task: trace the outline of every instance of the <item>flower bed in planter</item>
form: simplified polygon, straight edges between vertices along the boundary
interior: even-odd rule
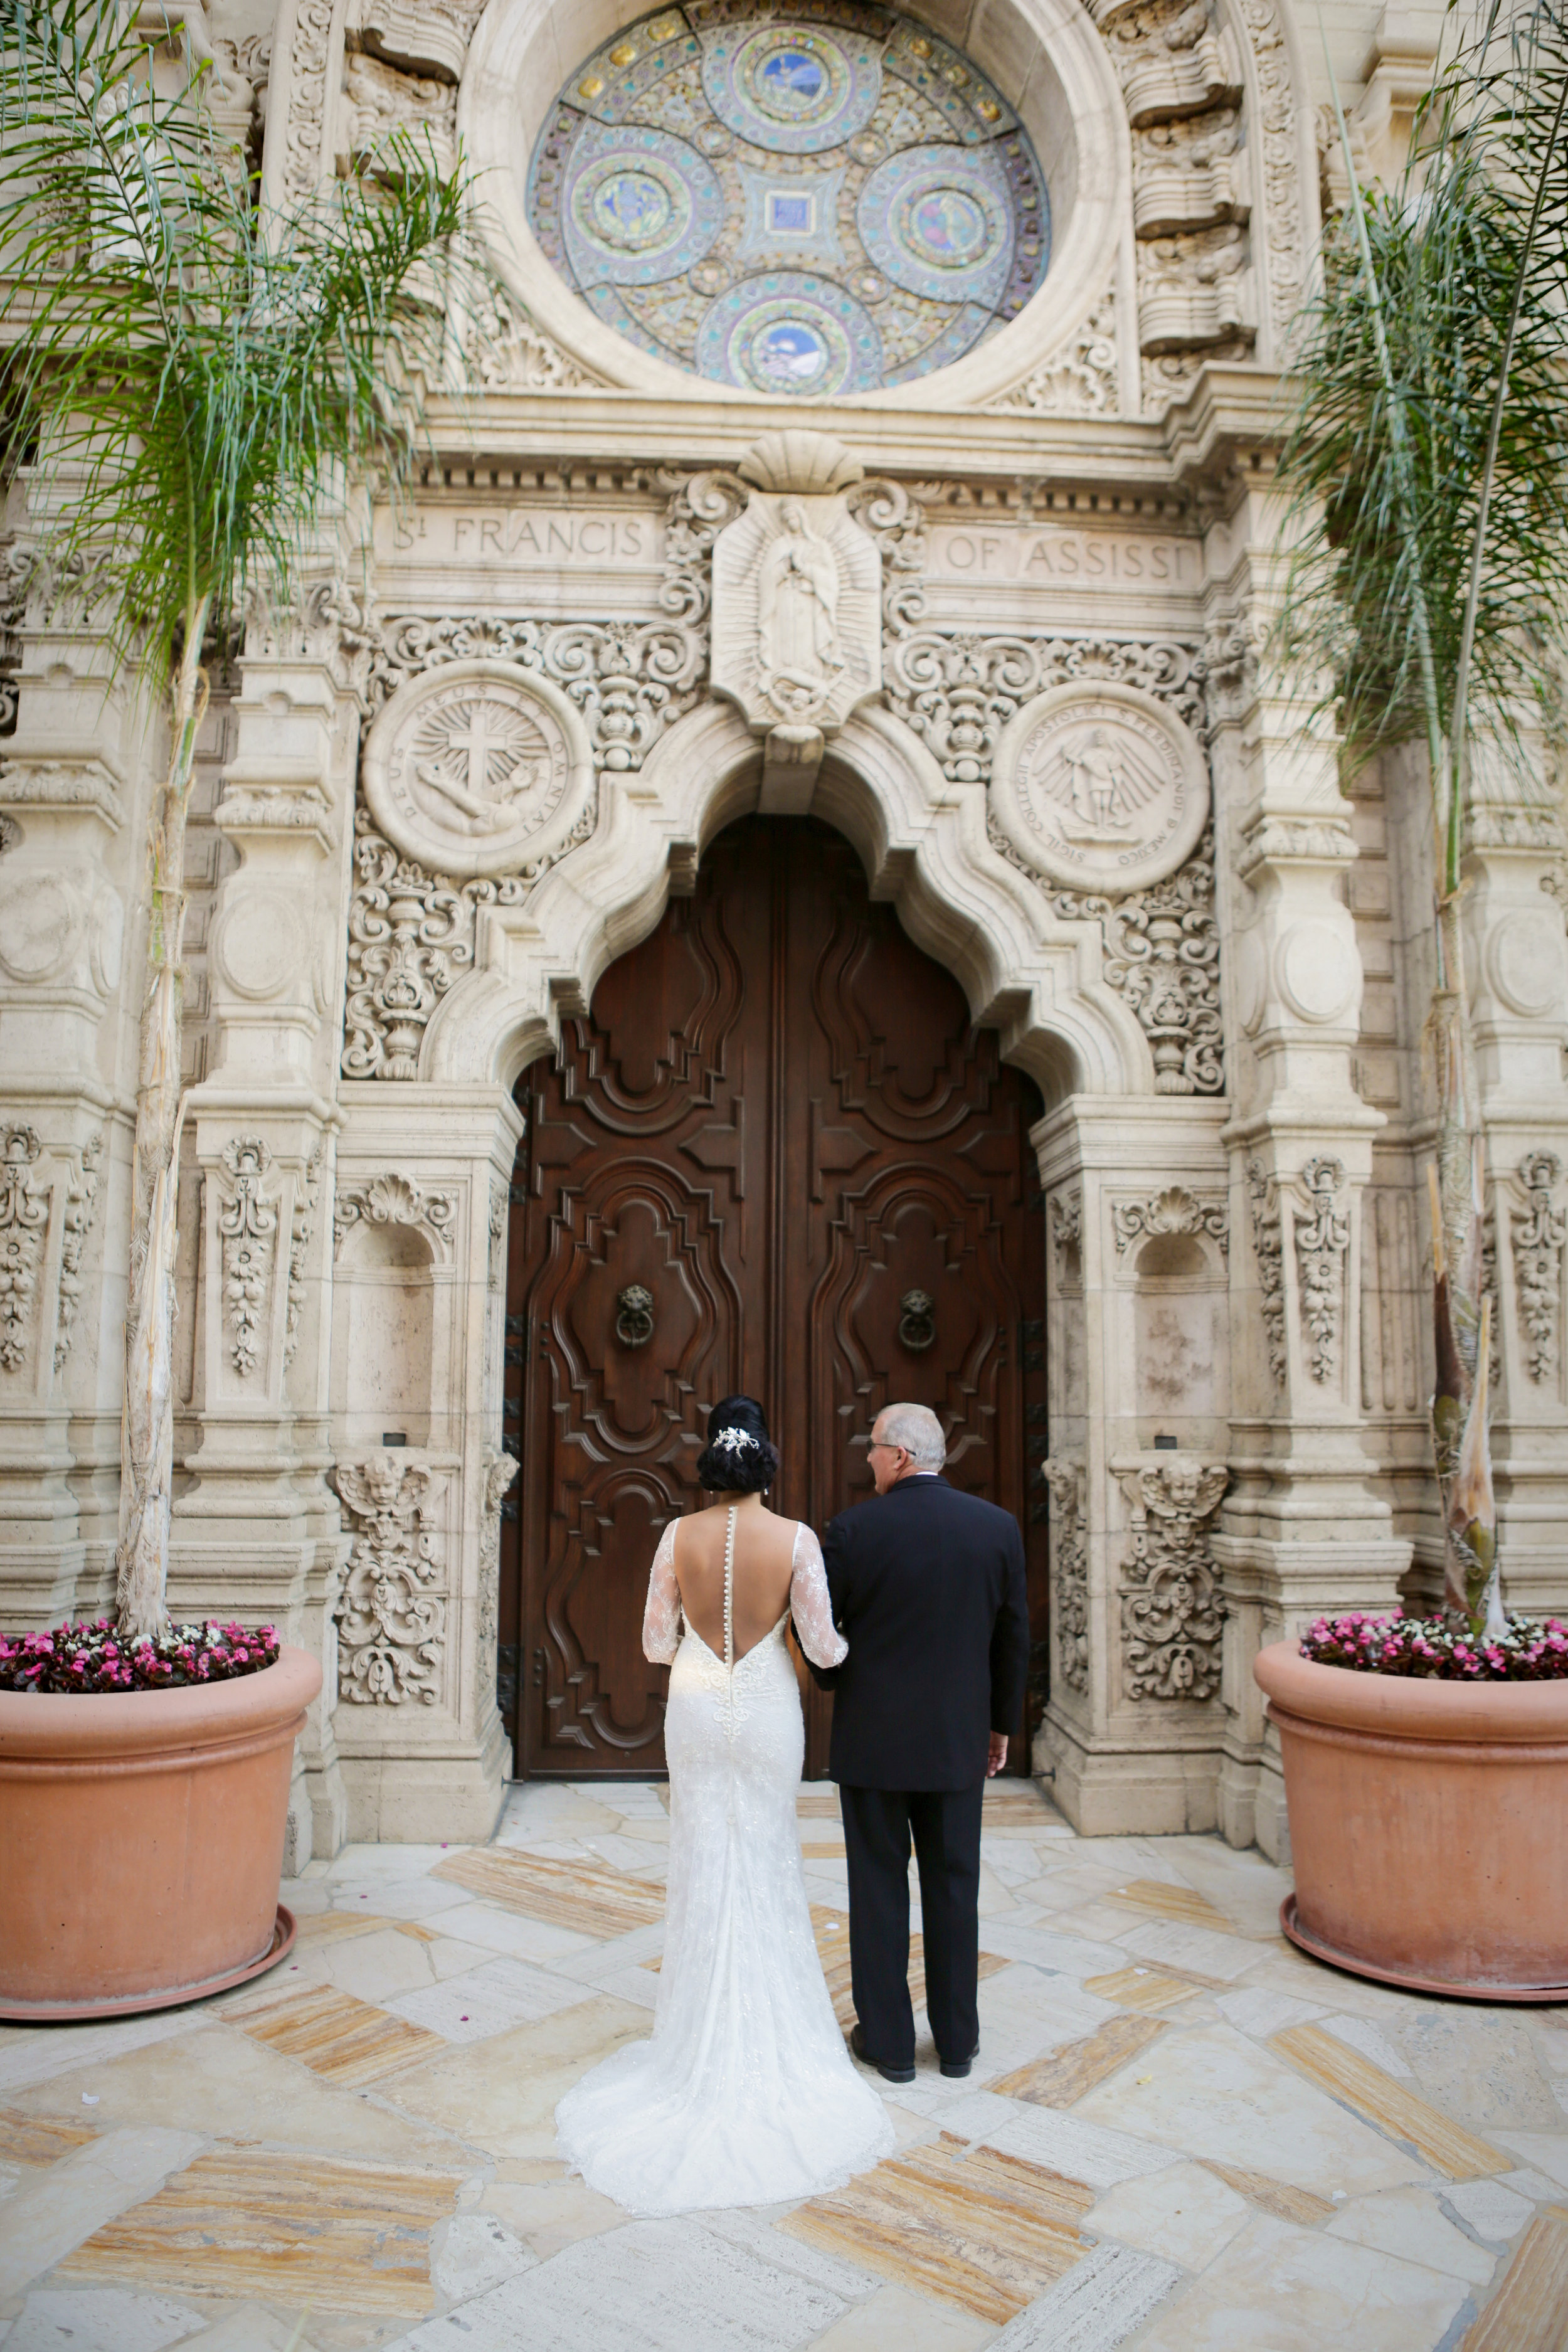
[[[221,1675],[194,1674],[183,1685],[53,1691],[0,1686],[0,1853],[5,1856],[5,1898],[0,1905],[0,2017],[21,2021],[90,2017],[172,2005],[220,1990],[276,1962],[292,1938],[293,1922],[278,1902],[295,1738],[322,1679],[317,1660],[286,1644],[268,1665]]]
[[[264,1626],[251,1633],[237,1624],[199,1623],[173,1627],[163,1640],[131,1642],[119,1635],[112,1621],[108,1619],[12,1636],[0,1635],[0,1689],[45,1694],[102,1694],[180,1687],[226,1680],[264,1670],[277,1662],[280,1647],[273,1626]]]
[[[1292,1640],[1264,1648],[1253,1667],[1281,1742],[1296,1891],[1281,1909],[1283,1930],[1307,1952],[1351,1971],[1419,1990],[1500,2000],[1538,2001],[1568,2000],[1568,1684],[1552,1667],[1532,1679],[1437,1671],[1428,1663],[1384,1671],[1320,1663]]]

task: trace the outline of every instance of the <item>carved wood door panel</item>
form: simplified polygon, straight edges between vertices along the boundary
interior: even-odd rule
[[[693,898],[672,901],[657,931],[604,974],[588,1016],[564,1021],[557,1063],[532,1066],[518,1090],[529,1120],[513,1185],[508,1279],[507,1424],[523,1465],[502,1569],[502,1696],[521,1771],[574,1776],[661,1772],[664,1672],[643,1660],[639,1637],[648,1565],[665,1520],[700,1500],[693,1475],[707,1411],[720,1395],[742,1388],[763,1399],[784,1459],[775,1507],[817,1526],[870,1488],[864,1445],[875,1411],[896,1397],[932,1403],[952,1433],[951,1477],[1016,1511],[1027,1527],[1037,1642],[1044,1643],[1044,1496],[1031,1475],[1044,1451],[1043,1227],[1027,1130],[1041,1108],[1030,1081],[1000,1066],[994,1033],[974,1030],[953,980],[905,938],[890,908],[871,906],[858,857],[841,838],[812,822],[752,819],[721,835],[703,860]],[[824,1769],[831,1705],[804,1675],[810,1772]]]

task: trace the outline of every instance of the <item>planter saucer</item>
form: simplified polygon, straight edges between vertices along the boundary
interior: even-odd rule
[[[0,2021],[21,2024],[79,2021],[151,2011],[195,2002],[238,1985],[271,1969],[284,1958],[296,1940],[297,1922],[288,1907],[279,1903],[270,1941],[264,1954],[245,1965],[200,1983],[125,1998],[78,2003],[20,2003],[0,2000]]]
[[[1309,1956],[1345,1972],[1431,1995],[1493,2003],[1545,2004],[1568,2002],[1568,1983],[1525,1986],[1455,1982],[1373,1965],[1321,1939],[1304,1927],[1298,1919],[1296,1895],[1293,1892],[1281,1903],[1279,1917],[1282,1933]]]

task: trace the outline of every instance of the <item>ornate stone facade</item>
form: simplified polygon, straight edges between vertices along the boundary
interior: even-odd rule
[[[193,824],[175,1375],[180,1420],[170,1595],[180,1611],[254,1606],[320,1652],[328,1685],[300,1747],[302,1837],[488,1836],[508,1766],[493,1664],[513,1523],[543,1524],[531,1446],[502,1411],[502,1363],[529,1345],[505,1263],[526,1076],[738,816],[810,817],[851,839],[871,887],[1033,1082],[1045,1297],[1025,1301],[1020,1350],[1049,1391],[1022,1431],[1032,1511],[1049,1509],[1049,1621],[1032,1629],[1046,1706],[1034,1760],[1090,1830],[1224,1829],[1284,1850],[1279,1761],[1248,1679],[1252,1652],[1328,1607],[1390,1605],[1428,1555],[1421,1024],[1430,903],[1421,777],[1403,753],[1342,785],[1331,742],[1300,729],[1268,659],[1279,522],[1271,486],[1279,373],[1318,229],[1316,26],[1299,0],[1000,0],[968,16],[964,55],[907,16],[843,5],[623,12],[586,33],[565,0],[234,0],[215,41],[214,118],[279,203],[383,173],[398,128],[479,171],[495,280],[446,325],[450,383],[404,500],[352,504],[310,550],[296,611],[257,616],[206,717]],[[9,1623],[100,1605],[112,1549],[146,818],[162,750],[80,579],[49,577],[18,480],[0,562],[0,1581]],[[1487,1130],[1505,1589],[1521,1607],[1568,1607],[1564,835],[1553,792],[1486,775],[1463,898]],[[892,1294],[879,1381],[941,1353],[939,1284],[912,1273]],[[628,1273],[603,1299],[605,1347],[646,1377],[664,1326]],[[1371,157],[1388,28],[1359,0],[1336,37],[1371,60],[1357,131]],[[725,116],[777,99],[765,171]],[[1026,274],[981,286],[999,221]],[[673,172],[674,109],[713,142]],[[923,239],[935,292],[899,281]],[[551,217],[564,275],[530,227]]]

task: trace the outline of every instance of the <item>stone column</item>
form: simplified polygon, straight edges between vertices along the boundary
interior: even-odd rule
[[[341,942],[352,840],[353,771],[358,723],[329,627],[313,641],[281,649],[253,645],[243,661],[235,755],[224,771],[216,824],[240,853],[240,866],[219,885],[208,942],[210,1073],[189,1097],[201,1199],[193,1410],[200,1438],[185,1462],[193,1483],[175,1501],[169,1580],[173,1611],[271,1621],[322,1659],[327,1679],[296,1752],[293,1862],[336,1852],[345,1834],[346,1805],[333,1738],[333,1619],[348,1548],[324,1475],[331,1461],[327,1441],[335,1051],[342,1018]]]
[[[1078,1097],[1051,1113],[1036,1132],[1047,1206],[1050,1454],[1036,1472],[1051,1495],[1052,1681],[1036,1768],[1054,1770],[1057,1798],[1075,1825],[1090,1833],[1204,1830],[1215,1824],[1222,1712],[1219,1583],[1210,1549],[1213,1517],[1225,1488],[1229,1395],[1227,1265],[1233,1249],[1221,1100],[1168,1097]]]
[[[495,1701],[499,1513],[515,1466],[500,1448],[507,1201],[523,1117],[502,1087],[346,1081],[341,1091],[346,1122],[337,1158],[333,1327],[335,1482],[353,1543],[339,1611],[337,1735],[353,1839],[485,1839],[498,1816],[511,1758]]]
[[[22,632],[16,724],[0,772],[0,1615],[8,1625],[44,1625],[110,1599],[118,1511],[118,1454],[135,1066],[150,768],[163,753],[162,733],[104,647],[56,601],[43,574],[36,575]]]
[[[1210,707],[1218,817],[1229,1079],[1234,1113],[1223,1137],[1231,1152],[1233,1396],[1230,1449],[1233,1481],[1212,1547],[1225,1580],[1225,1734],[1219,1821],[1229,1840],[1282,1856],[1289,1843],[1276,1738],[1266,1728],[1250,1664],[1259,1646],[1295,1633],[1325,1609],[1394,1606],[1410,1548],[1392,1532],[1392,1502],[1362,1439],[1359,1352],[1361,1212],[1381,1114],[1361,1100],[1352,1076],[1363,977],[1345,884],[1356,850],[1331,737],[1312,731],[1262,655],[1278,584],[1279,507],[1267,489],[1248,488],[1207,541],[1216,611],[1209,636]]]

